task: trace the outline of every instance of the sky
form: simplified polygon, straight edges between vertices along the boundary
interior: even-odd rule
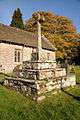
[[[61,15],[66,16],[71,20],[72,20],[74,25],[77,29],[78,32],[80,32],[80,0],[0,0],[0,23],[2,23],[8,25],[10,24],[14,10],[18,8],[20,8],[23,16],[23,20],[26,20],[30,18],[33,12],[38,11],[49,11],[58,15]]]

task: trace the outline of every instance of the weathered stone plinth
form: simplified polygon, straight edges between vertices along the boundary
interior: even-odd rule
[[[23,76],[28,79],[35,79],[33,80],[37,79],[40,80],[44,79],[53,78],[55,73],[56,62],[54,60],[53,62],[49,61],[42,62],[36,61],[30,61],[32,62],[27,61],[23,63]]]
[[[76,78],[75,80],[75,75],[71,75],[67,76],[61,77],[56,77],[53,79],[48,80],[50,81],[46,80],[32,80],[17,78],[9,78],[4,81],[4,85],[8,87],[11,87],[22,93],[26,96],[30,96],[35,100],[36,100],[44,93],[56,90],[56,91],[60,89],[65,88],[72,86],[72,87],[76,85],[76,80],[75,82]],[[40,99],[42,99],[41,97]]]

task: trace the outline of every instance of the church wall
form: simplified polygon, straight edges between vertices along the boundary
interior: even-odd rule
[[[22,64],[23,61],[31,61],[31,54],[32,52],[36,52],[36,49],[34,48],[29,47],[25,47],[17,45],[15,45],[4,43],[0,43],[0,64],[2,67],[1,68],[5,71],[3,72],[8,73],[12,72],[15,67],[21,64]],[[42,58],[41,56],[42,61],[55,61],[55,52],[50,51],[48,50],[42,49]],[[15,62],[15,50],[20,50],[20,62]]]
[[[18,65],[22,64],[22,61],[25,60],[30,60],[31,56],[31,48],[28,47],[24,49],[22,46],[15,45],[2,43],[0,45],[0,65],[2,65],[2,69],[4,69],[5,73],[7,73],[12,72],[14,68]],[[20,50],[20,62],[15,62],[15,50]]]

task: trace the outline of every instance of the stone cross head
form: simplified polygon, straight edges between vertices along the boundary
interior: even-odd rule
[[[32,15],[36,22],[40,22],[41,23],[45,21],[45,20],[44,16],[39,14],[40,13],[35,13]]]

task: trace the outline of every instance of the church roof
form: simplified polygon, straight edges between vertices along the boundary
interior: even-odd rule
[[[36,47],[37,49],[37,35],[33,33],[18,29],[18,28],[8,26],[1,24],[0,25],[0,42],[5,42],[13,44],[24,45],[30,47]],[[50,42],[48,39],[43,36],[42,37],[42,48],[45,49],[55,51],[56,49]]]

